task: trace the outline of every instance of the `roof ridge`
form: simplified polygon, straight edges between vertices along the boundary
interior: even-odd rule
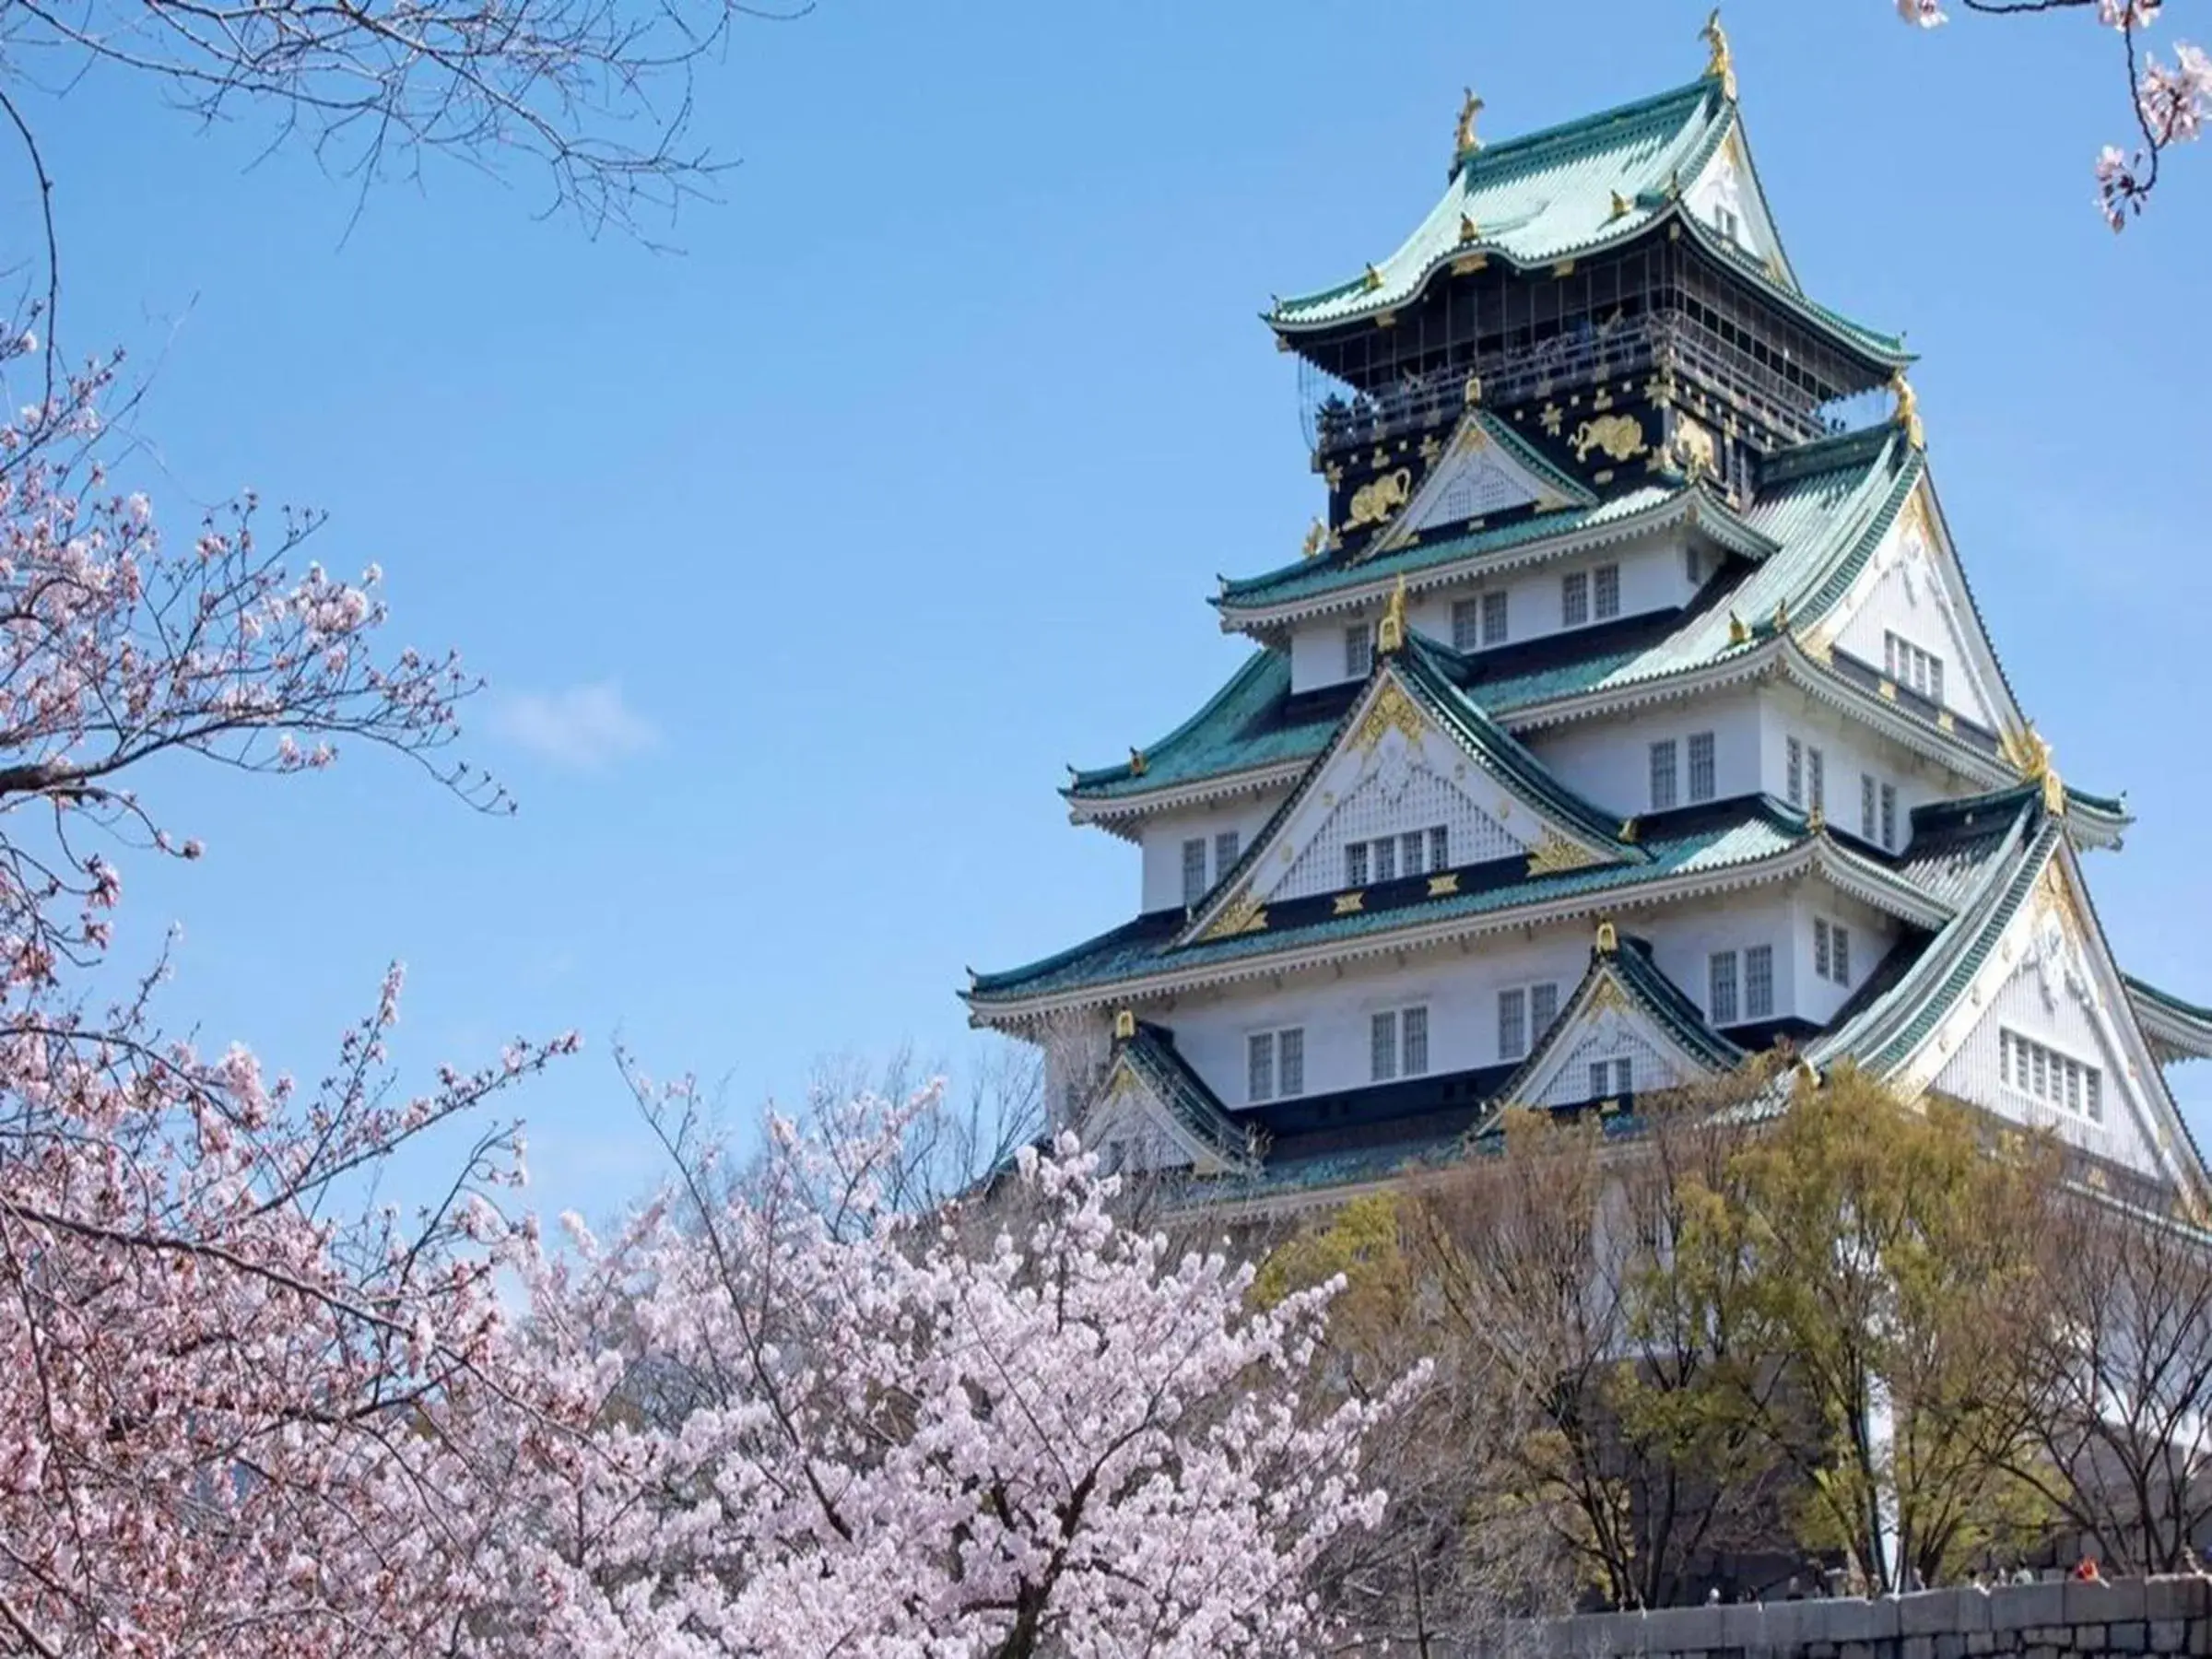
[[[1478,171],[1507,171],[1500,164],[1522,161],[1536,149],[1594,140],[1610,127],[1653,117],[1677,103],[1701,102],[1719,88],[1713,77],[1702,76],[1694,80],[1628,102],[1482,145],[1460,159],[1452,172],[1454,182]]]
[[[1133,750],[1133,755],[1141,756],[1160,752],[1202,724],[1206,719],[1280,654],[1269,646],[1257,646],[1239,667],[1194,713],[1146,749]],[[1077,768],[1073,780],[1059,792],[1065,797],[1087,786],[1112,782],[1133,775],[1131,761],[1087,771]]]

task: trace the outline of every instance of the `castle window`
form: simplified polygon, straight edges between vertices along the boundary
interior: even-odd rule
[[[1575,571],[1562,577],[1562,626],[1571,628],[1584,625],[1589,620],[1589,580],[1587,572]]]
[[[1906,687],[1937,703],[1943,702],[1943,660],[1890,631],[1885,634],[1885,667],[1888,677],[1898,685]]]
[[[1632,1093],[1633,1071],[1631,1059],[1624,1056],[1609,1061],[1594,1061],[1589,1065],[1590,1098],[1594,1100],[1623,1097]]]
[[[1277,1030],[1253,1033],[1248,1036],[1248,1100],[1253,1103],[1297,1097],[1303,1094],[1303,1028],[1289,1028]]]
[[[1700,586],[1703,580],[1702,551],[1695,547],[1686,547],[1684,550],[1684,571],[1687,582],[1693,589]]]
[[[1713,210],[1713,221],[1716,229],[1730,241],[1740,245],[1742,227],[1740,217],[1731,208],[1716,204]]]
[[[1602,620],[1617,618],[1620,612],[1620,567],[1616,563],[1597,567],[1594,572],[1594,597],[1593,609],[1595,619]]]
[[[1218,882],[1227,876],[1237,861],[1240,851],[1240,833],[1234,830],[1216,834],[1214,841],[1214,879]]]
[[[1556,982],[1544,982],[1528,986],[1530,1040],[1532,1043],[1547,1032],[1557,1018],[1559,987]]]
[[[1762,945],[1747,948],[1744,954],[1745,1017],[1749,1019],[1765,1019],[1774,1016],[1772,946]]]
[[[1483,594],[1482,602],[1482,643],[1487,646],[1503,643],[1508,639],[1509,592],[1500,590]]]
[[[1346,869],[1345,885],[1347,888],[1359,888],[1367,886],[1369,872],[1369,847],[1365,841],[1347,842],[1345,850]]]
[[[1400,839],[1402,873],[1408,877],[1424,874],[1424,858],[1427,838],[1423,831],[1416,830],[1405,833]]]
[[[1825,759],[1823,751],[1817,747],[1808,747],[1806,752],[1806,772],[1808,809],[1825,813]]]
[[[1371,1079],[1378,1083],[1394,1080],[1398,1074],[1398,1015],[1393,1010],[1374,1013],[1371,1019]]]
[[[1785,792],[1787,801],[1793,806],[1802,806],[1804,788],[1804,746],[1798,738],[1792,736],[1785,740]]]
[[[1814,949],[1816,976],[1847,987],[1850,982],[1850,935],[1848,928],[1817,917],[1814,924]]]
[[[1734,1024],[1738,1018],[1738,955],[1735,950],[1712,953],[1709,959],[1709,984],[1708,1015],[1710,1021],[1716,1026]]]
[[[1182,844],[1182,877],[1183,901],[1185,905],[1196,904],[1206,891],[1206,842],[1203,836],[1183,841]]]
[[[1360,624],[1347,629],[1344,635],[1345,652],[1345,672],[1347,677],[1363,679],[1371,673],[1373,660],[1373,635],[1367,625]]]
[[[2000,1067],[2003,1082],[2018,1092],[2092,1121],[2102,1121],[2100,1069],[2061,1053],[2008,1029],[2000,1030]]]
[[[1861,833],[1864,839],[1870,841],[1877,841],[1878,815],[1878,788],[1877,781],[1871,774],[1862,773]]]
[[[1879,841],[1884,848],[1894,851],[1899,845],[1897,834],[1897,818],[1898,796],[1895,785],[1885,783],[1880,787],[1879,812]]]
[[[1378,884],[1396,879],[1396,842],[1394,837],[1384,836],[1371,842],[1371,854],[1374,879]]]
[[[1650,809],[1656,812],[1676,806],[1677,799],[1677,745],[1674,739],[1651,743],[1649,750],[1650,767]]]
[[[1455,651],[1466,653],[1477,649],[1480,643],[1481,599],[1455,601],[1452,607],[1453,645]]]
[[[1429,865],[1431,871],[1442,871],[1450,868],[1448,825],[1431,827],[1428,832],[1429,851]]]
[[[1400,1074],[1409,1077],[1426,1075],[1429,1069],[1428,1010],[1424,1005],[1404,1008],[1400,1017],[1401,1055]]]
[[[1524,989],[1515,988],[1500,992],[1498,1002],[1498,1045],[1500,1061],[1517,1059],[1525,1055],[1528,1042],[1526,1020],[1527,995]]]
[[[1693,802],[1711,801],[1716,794],[1715,734],[1709,732],[1691,735],[1688,741],[1688,799]]]

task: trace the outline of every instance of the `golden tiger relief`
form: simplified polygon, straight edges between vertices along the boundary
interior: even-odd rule
[[[1355,526],[1382,522],[1410,499],[1411,469],[1401,467],[1394,472],[1380,476],[1355,490],[1350,500],[1348,524]]]

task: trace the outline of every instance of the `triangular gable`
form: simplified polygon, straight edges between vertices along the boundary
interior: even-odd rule
[[[2024,895],[1984,951],[1971,980],[1951,995],[1919,1043],[1892,1070],[1893,1079],[1909,1093],[1932,1088],[1974,1103],[2030,1128],[2052,1130],[2071,1146],[2194,1196],[2204,1194],[2206,1175],[2088,900],[2075,853],[2063,835],[2052,835]]]
[[[1751,159],[1739,118],[1733,118],[1726,134],[1682,191],[1683,210],[1726,239],[1762,265],[1776,281],[1794,289],[1797,285]],[[1734,218],[1735,229],[1731,235],[1723,212]]]
[[[1084,1146],[1101,1152],[1114,1171],[1186,1169],[1202,1175],[1249,1171],[1259,1164],[1256,1144],[1175,1053],[1171,1040],[1158,1029],[1132,1021],[1124,1016],[1128,1035],[1118,1040],[1106,1073],[1080,1117],[1077,1133]]]
[[[1555,469],[1494,418],[1472,407],[1465,414],[1403,511],[1366,553],[1366,558],[1396,548],[1429,532],[1459,527],[1520,508],[1532,508],[1540,512],[1594,504],[1596,498],[1576,481]]]
[[[1892,660],[1888,637],[1893,634],[1942,662],[1944,706],[1985,729],[2005,733],[2019,731],[2024,724],[2004,681],[1961,571],[1933,504],[1932,487],[1924,475],[1871,556],[1818,629],[1814,650],[1836,647],[1883,673],[1892,686],[1909,685],[1911,665]]]
[[[1551,1109],[1594,1101],[1606,1102],[1680,1086],[1726,1071],[1741,1061],[1743,1052],[1711,1030],[1692,1003],[1657,970],[1641,940],[1618,938],[1610,923],[1601,924],[1588,971],[1562,1010],[1497,1097],[1507,1105]]]
[[[1552,778],[1535,759],[1428,665],[1422,647],[1415,641],[1379,659],[1370,681],[1325,748],[1208,900],[1195,912],[1180,943],[1262,929],[1269,904],[1334,891],[1346,914],[1359,911],[1362,891],[1348,880],[1347,845],[1365,845],[1368,883],[1382,879],[1374,843],[1392,837],[1391,879],[1418,875],[1438,881],[1460,867],[1524,855],[1532,876],[1634,859],[1641,854],[1617,840],[1611,821]],[[1434,856],[1432,830],[1442,830],[1443,858]]]

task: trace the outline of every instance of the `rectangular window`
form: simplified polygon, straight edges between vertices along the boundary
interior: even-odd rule
[[[1562,627],[1577,627],[1587,623],[1589,607],[1589,573],[1578,571],[1565,575],[1562,579]]]
[[[1804,748],[1800,740],[1794,736],[1785,739],[1785,787],[1786,798],[1790,805],[1803,806]]]
[[[2006,1086],[2075,1115],[2099,1122],[2102,1120],[2101,1072],[2098,1067],[2065,1054],[2006,1029],[2000,1031],[2000,1073]]]
[[[1397,1016],[1394,1010],[1372,1014],[1371,1021],[1371,1074],[1372,1082],[1393,1081],[1397,1075]]]
[[[1183,902],[1187,905],[1197,903],[1206,891],[1206,842],[1203,837],[1184,841],[1182,845],[1182,874]]]
[[[1851,982],[1850,942],[1851,936],[1848,929],[1839,924],[1831,927],[1834,982],[1847,987]]]
[[[1277,1054],[1278,1092],[1284,1098],[1298,1097],[1303,1094],[1303,1028],[1290,1028],[1278,1032]]]
[[[1417,830],[1404,833],[1400,839],[1402,873],[1407,877],[1424,874],[1424,858],[1427,840],[1425,832]]]
[[[1559,987],[1556,982],[1533,984],[1528,989],[1529,1033],[1532,1043],[1548,1030],[1557,1017]]]
[[[1253,1102],[1263,1102],[1275,1098],[1275,1038],[1273,1033],[1256,1033],[1248,1037],[1248,1100]]]
[[[1482,641],[1486,646],[1504,643],[1509,632],[1509,593],[1501,590],[1485,594],[1482,599]]]
[[[1741,221],[1738,215],[1729,207],[1716,204],[1713,210],[1714,228],[1731,242],[1740,242]]]
[[[1214,837],[1214,877],[1217,882],[1225,877],[1237,862],[1241,847],[1240,833],[1234,830],[1218,833]]]
[[[1359,888],[1367,886],[1369,875],[1369,850],[1366,842],[1347,842],[1345,850],[1346,875],[1345,885],[1347,888]]]
[[[1435,826],[1429,830],[1429,866],[1431,871],[1441,871],[1450,868],[1448,826]]]
[[[1815,965],[1816,976],[1825,980],[1830,977],[1830,926],[1825,919],[1816,918],[1814,923]]]
[[[1928,682],[1926,695],[1936,703],[1942,704],[1944,700],[1944,664],[1940,658],[1931,657],[1928,661]]]
[[[1878,794],[1877,782],[1871,774],[1862,773],[1861,830],[1862,838],[1872,842],[1877,839]]]
[[[1771,946],[1762,945],[1747,948],[1744,954],[1745,980],[1745,1016],[1748,1020],[1772,1018],[1774,1011],[1773,979],[1773,954]]]
[[[1684,573],[1688,585],[1694,589],[1701,585],[1703,575],[1701,550],[1694,547],[1686,547],[1684,550]]]
[[[1498,1048],[1500,1060],[1514,1060],[1525,1056],[1528,1042],[1526,1023],[1527,995],[1524,989],[1515,988],[1500,992],[1498,1001]]]
[[[1886,783],[1880,787],[1879,812],[1879,841],[1884,848],[1894,851],[1899,847],[1897,815],[1898,799],[1896,786]]]
[[[1709,959],[1709,986],[1708,1013],[1711,1023],[1719,1026],[1735,1023],[1739,1018],[1737,969],[1738,958],[1735,951],[1713,952]]]
[[[1602,620],[1617,618],[1620,611],[1620,568],[1617,563],[1598,566],[1594,572],[1593,595],[1593,615],[1595,619]]]
[[[1675,740],[1670,739],[1650,744],[1650,807],[1654,811],[1668,809],[1677,805],[1677,747]]]
[[[1480,642],[1481,601],[1474,599],[1454,601],[1452,606],[1452,634],[1453,649],[1464,653],[1477,649]]]
[[[1613,1062],[1614,1072],[1613,1086],[1616,1095],[1626,1097],[1633,1092],[1633,1068],[1631,1057],[1622,1056]]]
[[[1346,629],[1345,634],[1345,672],[1347,677],[1363,679],[1370,674],[1372,665],[1372,636],[1365,623]]]
[[[1825,767],[1823,751],[1817,747],[1808,747],[1806,754],[1808,809],[1825,812]]]
[[[1588,1070],[1590,1097],[1594,1100],[1606,1096],[1611,1072],[1610,1063],[1602,1060],[1590,1063]]]
[[[1885,633],[1885,666],[1888,677],[1899,686],[1905,687],[1939,704],[1943,701],[1943,660],[1893,632]]]
[[[1688,797],[1691,802],[1710,801],[1715,797],[1716,790],[1715,733],[1692,734],[1688,740]]]
[[[1427,1019],[1428,1009],[1424,1006],[1413,1006],[1402,1011],[1400,1022],[1402,1042],[1401,1075],[1409,1077],[1426,1075],[1429,1068],[1429,1051]]]
[[[1374,841],[1371,852],[1374,879],[1378,884],[1396,879],[1396,843],[1394,838],[1386,836]]]

